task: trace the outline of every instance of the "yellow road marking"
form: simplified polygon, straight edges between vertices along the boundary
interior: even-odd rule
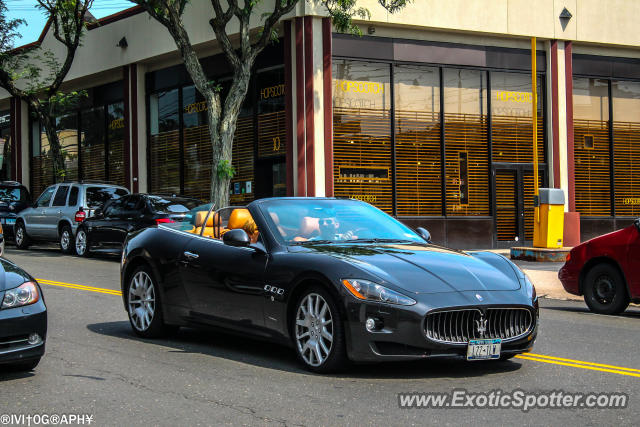
[[[106,288],[102,288],[69,283],[54,281],[46,279],[36,279],[38,283],[43,284],[63,287],[80,290],[95,292],[107,294],[120,296],[122,295],[121,291]]]
[[[640,373],[640,370],[636,369],[627,368],[611,365],[588,362],[571,359],[555,357],[538,354],[532,353],[527,353],[523,356],[530,357],[541,358],[548,359],[565,362],[582,364],[584,365],[588,365],[605,368],[635,372]]]
[[[589,362],[576,361],[576,363],[563,362],[562,360],[570,360],[572,359],[551,358],[550,356],[540,357],[530,357],[530,354],[522,354],[520,355],[514,356],[519,359],[534,361],[538,362],[558,365],[578,368],[603,372],[635,377],[640,377],[640,373],[627,372],[628,370],[635,371],[627,368],[613,367],[617,369],[608,369],[591,365],[610,366],[610,365],[593,364]]]

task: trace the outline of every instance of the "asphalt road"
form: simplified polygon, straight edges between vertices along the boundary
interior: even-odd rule
[[[120,296],[96,289],[68,287],[65,283],[105,289],[119,290],[119,257],[84,259],[60,255],[56,248],[19,251],[9,247],[5,256],[38,278],[62,283],[42,285],[49,312],[49,330],[46,355],[34,372],[19,374],[0,370],[0,413],[27,414],[93,414],[95,425],[209,425],[230,424],[342,425],[509,424],[544,425],[637,425],[640,413],[640,359],[638,342],[640,337],[640,310],[634,307],[619,317],[590,314],[582,302],[542,300],[541,327],[533,357],[512,359],[506,362],[467,362],[446,360],[354,366],[341,375],[322,376],[311,374],[300,368],[291,349],[242,337],[232,336],[213,331],[181,330],[174,338],[159,340],[142,340],[132,334]],[[568,392],[624,392],[630,396],[627,409],[533,409],[525,413],[519,409],[399,409],[398,392],[451,392],[459,387],[478,393],[499,389],[506,393],[518,389],[530,392],[561,390]]]

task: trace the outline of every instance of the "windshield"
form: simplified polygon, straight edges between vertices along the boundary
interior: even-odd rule
[[[155,196],[148,196],[149,205],[152,211],[156,213],[181,214],[188,212],[197,207],[201,202],[196,200]]]
[[[301,244],[317,242],[327,243],[342,242],[369,242],[385,241],[426,243],[423,239],[409,228],[385,213],[366,203],[357,200],[307,199],[273,199],[260,205],[262,209],[267,211],[265,216],[270,223],[271,228],[277,231],[279,235],[286,244]]]
[[[10,202],[21,201],[23,202],[27,200],[27,195],[26,191],[22,190],[21,188],[11,187],[0,187],[0,200],[6,202]]]

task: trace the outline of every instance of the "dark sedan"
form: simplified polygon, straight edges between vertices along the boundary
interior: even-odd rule
[[[26,187],[15,181],[2,181],[0,184],[0,222],[2,225],[5,239],[14,239],[14,227],[16,222],[17,214],[26,208],[30,206],[30,194]]]
[[[47,328],[47,311],[41,290],[35,279],[19,267],[4,258],[0,258],[0,364],[15,370],[30,370],[36,367],[45,351],[45,343]]]
[[[538,303],[534,287],[525,275],[505,257],[489,252],[466,253],[432,245],[427,230],[413,231],[392,217],[364,202],[329,198],[273,198],[254,201],[246,207],[226,208],[214,212],[203,206],[189,213],[181,224],[165,224],[129,235],[123,251],[121,277],[124,304],[134,331],[142,337],[157,337],[180,326],[212,326],[291,345],[302,363],[312,371],[325,372],[341,368],[348,361],[408,360],[442,356],[465,358],[469,360],[506,359],[531,349],[537,333]]]
[[[569,293],[577,295],[583,295],[586,303],[591,311],[602,314],[617,314],[625,311],[630,302],[640,303],[640,218],[635,223],[620,230],[594,238],[573,248],[568,255],[566,262],[559,272],[559,277],[565,289]]]
[[[182,197],[145,194],[131,194],[109,202],[103,208],[96,211],[94,215],[88,219],[81,218],[82,222],[78,229],[75,240],[76,255],[88,257],[95,250],[120,251],[128,233],[148,227],[166,223],[172,223],[181,221],[189,211],[200,204],[199,200]]]

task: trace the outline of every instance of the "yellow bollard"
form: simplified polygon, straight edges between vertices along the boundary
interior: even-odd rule
[[[557,189],[541,188],[539,191],[539,215],[540,221],[538,227],[534,227],[534,247],[543,248],[558,248],[563,247],[564,215],[564,193],[562,189]]]

